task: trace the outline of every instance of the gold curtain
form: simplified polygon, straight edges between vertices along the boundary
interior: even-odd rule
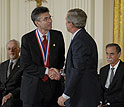
[[[114,43],[118,43],[120,46],[122,50],[121,59],[122,60],[124,61],[124,0],[114,0],[114,26],[113,24],[114,28],[113,35],[114,33],[113,41]]]

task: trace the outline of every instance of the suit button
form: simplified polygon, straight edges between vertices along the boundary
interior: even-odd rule
[[[4,90],[6,91],[6,87]]]

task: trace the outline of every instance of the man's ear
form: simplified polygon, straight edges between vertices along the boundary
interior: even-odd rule
[[[21,48],[18,49],[20,53],[21,49]]]
[[[121,52],[119,52],[118,54],[119,58],[121,56]]]
[[[70,26],[75,27],[73,23],[71,22],[70,21]]]
[[[38,21],[34,21],[35,25],[38,26],[39,26],[39,22]]]

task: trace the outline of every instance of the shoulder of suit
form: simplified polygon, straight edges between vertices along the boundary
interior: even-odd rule
[[[120,60],[120,62],[118,66],[124,67],[124,62]]]
[[[51,38],[55,38],[58,39],[56,38],[61,39],[63,38],[63,35],[61,31],[55,30],[50,30],[50,34]]]
[[[109,68],[110,64],[108,64],[100,68],[100,72],[101,71],[105,69]]]
[[[52,29],[50,31],[52,34],[53,32],[58,33],[63,33],[61,31]]]
[[[18,63],[20,63],[20,56],[17,60]]]
[[[0,64],[3,65],[7,63],[9,63],[10,60],[9,59],[5,61]]]
[[[28,35],[28,37],[34,35],[35,34],[35,30],[32,31],[27,33],[23,35],[23,37],[27,37]]]
[[[120,62],[120,63],[124,64],[124,63],[121,59]]]

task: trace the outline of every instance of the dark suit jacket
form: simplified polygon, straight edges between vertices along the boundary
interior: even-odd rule
[[[106,81],[108,76],[108,72],[110,68],[110,65],[109,64],[101,68],[100,71],[99,82],[100,80],[101,94],[100,92],[101,96],[101,100],[103,103],[103,104],[107,102],[108,102],[112,105],[114,105],[111,107],[124,107],[124,62],[120,61],[119,65],[116,71],[115,75],[111,84],[107,90],[105,87]],[[115,105],[117,106],[114,106]]]
[[[91,36],[86,32],[84,28],[82,28],[75,36],[71,43],[68,51],[66,63],[65,67],[66,75],[66,84],[64,93],[69,96],[70,96],[70,107],[96,107],[98,104],[98,100],[97,89],[98,85],[97,70],[98,57],[97,52],[97,48],[95,43]],[[68,104],[67,107],[69,107]]]
[[[47,96],[50,101],[57,103],[57,98],[55,97],[59,97],[57,91],[58,85],[60,85],[61,81],[57,81],[48,79],[46,82],[43,82],[42,79],[44,77],[46,68],[44,66],[42,55],[39,47],[38,40],[37,42],[35,31],[33,31],[27,34],[22,37],[21,56],[21,63],[23,67],[23,76],[21,90],[21,98],[25,103],[30,104],[36,104],[41,103],[42,100],[41,99]],[[54,67],[58,69],[64,68],[63,67],[65,58],[64,57],[65,50],[64,46],[64,42],[62,34],[60,31],[50,30],[50,43],[49,62],[49,68]],[[57,93],[58,95],[56,96]],[[51,101],[54,100],[56,101]],[[52,107],[52,105],[50,106]]]
[[[20,67],[20,60],[19,58],[16,64],[11,72],[9,77],[7,79],[7,73],[9,64],[9,60],[5,61],[6,62],[1,63],[0,68],[0,93],[2,97],[1,98],[9,93],[12,93],[13,97],[13,98],[18,99],[20,99],[20,89],[21,81],[22,71]]]

